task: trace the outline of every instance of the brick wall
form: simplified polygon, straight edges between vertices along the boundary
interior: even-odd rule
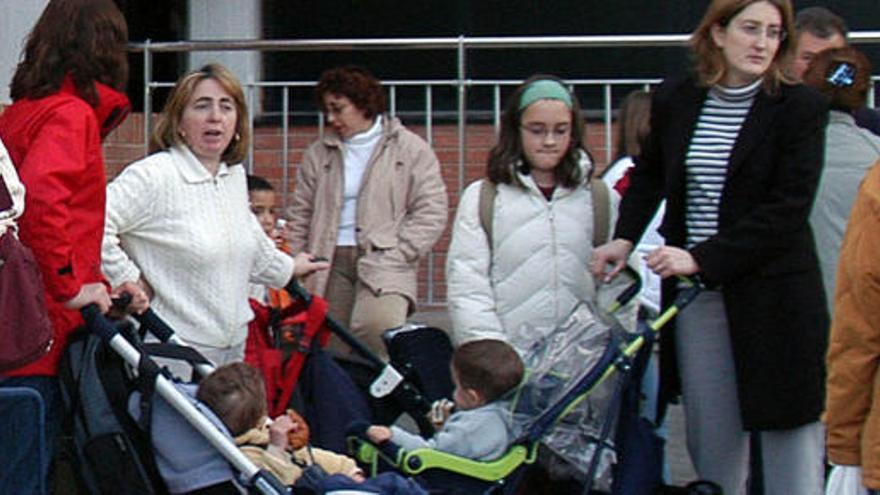
[[[134,114],[105,140],[105,159],[107,167],[108,180],[112,179],[125,165],[144,156],[143,135],[143,114]],[[254,144],[254,173],[266,177],[278,191],[282,191],[283,170],[282,129],[278,127],[260,127],[255,129]],[[459,180],[459,157],[457,128],[453,125],[439,125],[433,127],[433,147],[441,163],[442,174],[447,186],[450,207],[449,224],[453,219],[458,200]],[[422,261],[419,276],[419,300],[427,303],[429,283],[433,280],[433,303],[442,305],[445,301],[444,271],[450,231],[448,227],[433,250],[433,255]],[[495,138],[492,125],[474,124],[467,127],[464,178],[465,185],[484,176],[486,158]],[[289,127],[288,150],[289,176],[288,191],[292,191],[295,186],[295,165],[300,163],[305,148],[318,137],[318,128],[313,126]],[[586,143],[601,170],[605,165],[604,124],[590,122],[587,127]],[[422,126],[408,126],[411,130],[424,137],[426,129]],[[433,265],[433,278],[429,269],[429,263]]]

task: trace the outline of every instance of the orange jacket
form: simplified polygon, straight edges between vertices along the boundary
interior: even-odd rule
[[[825,421],[827,425],[827,446],[830,459],[834,464],[861,465],[863,469],[863,484],[872,489],[880,489],[880,273],[880,160],[865,177],[850,216],[840,255],[834,304],[834,313],[827,362],[828,371]]]

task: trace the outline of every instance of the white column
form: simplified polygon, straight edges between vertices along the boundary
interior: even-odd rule
[[[0,27],[0,104],[12,103],[9,94],[9,85],[17,65],[28,34],[45,7],[49,0],[0,0]]]
[[[260,39],[262,35],[260,16],[260,0],[189,0],[189,40],[237,40]],[[189,56],[189,69],[196,69],[208,63],[217,62],[229,68],[237,76],[248,92],[247,84],[261,80],[261,57],[258,51],[230,51],[216,52],[192,52]],[[250,109],[254,112],[259,111],[259,99],[255,93],[249,102],[254,106]]]

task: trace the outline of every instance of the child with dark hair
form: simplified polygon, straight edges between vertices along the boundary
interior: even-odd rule
[[[429,440],[395,427],[371,426],[366,433],[374,443],[382,443],[390,440],[405,449],[430,448],[477,460],[493,460],[504,454],[513,440],[509,411],[501,404],[501,399],[518,386],[524,376],[524,366],[516,350],[505,342],[498,340],[476,340],[465,343],[454,352],[451,365],[453,381],[455,385],[454,400],[457,411],[437,425],[439,431]]]
[[[256,175],[247,174],[247,185],[250,208],[253,213],[257,218],[265,233],[277,243],[275,244],[280,244],[281,239],[280,232],[276,224],[278,218],[276,205],[277,199],[276,193],[270,182],[264,178]]]
[[[277,205],[277,194],[269,181],[260,176],[248,174],[247,179],[248,196],[250,209],[255,216],[266,235],[285,253],[290,254],[290,250],[284,241],[281,230],[278,225]],[[249,283],[248,296],[263,305],[281,308],[290,305],[290,300],[282,290],[273,289],[261,284]]]
[[[256,465],[275,475],[283,484],[292,485],[298,480],[309,465],[316,464],[329,474],[343,474],[358,482],[363,481],[363,473],[351,458],[318,448],[311,448],[308,444],[308,427],[304,420],[292,410],[272,420],[267,417],[265,387],[262,376],[258,370],[242,362],[236,362],[221,366],[200,382],[196,398],[209,407],[226,426],[245,455]]]

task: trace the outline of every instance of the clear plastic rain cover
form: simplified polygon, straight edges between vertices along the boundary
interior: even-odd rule
[[[527,375],[513,399],[512,405],[514,429],[518,435],[527,430],[541,414],[568,393],[598,364],[606,349],[611,344],[613,335],[622,336],[625,330],[609,316],[599,317],[605,312],[597,311],[591,303],[583,302],[576,306],[570,315],[560,327],[548,330],[524,327],[512,337],[514,347],[523,349]],[[567,404],[570,408],[542,438],[542,443],[565,461],[550,462],[550,472],[560,477],[575,477],[583,481],[591,470],[594,474],[593,489],[610,490],[612,464],[616,461],[613,443],[617,409],[612,403],[622,374],[614,372],[602,383]],[[604,427],[609,433],[597,458],[596,451]],[[614,338],[614,345],[619,345],[622,339]]]

